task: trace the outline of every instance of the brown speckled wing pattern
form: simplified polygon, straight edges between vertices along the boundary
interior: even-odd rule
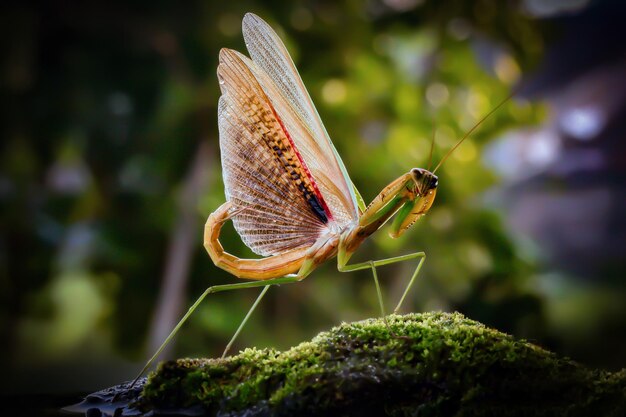
[[[223,174],[227,201],[233,202],[233,222],[244,243],[256,253],[265,256],[278,254],[291,249],[312,246],[328,225],[328,209],[324,209],[323,200],[304,164],[298,156],[275,110],[250,69],[251,61],[237,52],[225,49],[221,51],[218,73],[222,95],[219,102],[218,117]]]
[[[289,54],[281,40],[268,24],[256,15],[249,13],[244,16],[242,28],[244,39],[252,60],[259,71],[254,72],[282,119],[284,113],[291,113],[297,121],[288,126],[288,130],[295,130],[292,135],[294,143],[313,176],[332,213],[337,225],[341,228],[358,220],[358,210],[356,200],[351,191],[352,186],[347,175],[342,173],[343,164],[335,150],[315,107]]]

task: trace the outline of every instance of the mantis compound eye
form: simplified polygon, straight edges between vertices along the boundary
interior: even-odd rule
[[[435,189],[438,185],[438,177],[431,172],[427,170],[420,168],[413,168],[410,172],[415,182],[422,197],[426,195],[429,190]]]
[[[416,181],[418,181],[423,177],[424,173],[425,170],[420,168],[414,168],[410,170],[413,177]]]

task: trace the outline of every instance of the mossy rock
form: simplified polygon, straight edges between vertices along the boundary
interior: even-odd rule
[[[589,369],[527,342],[488,328],[457,313],[426,313],[388,316],[387,321],[375,319],[340,325],[284,352],[268,349],[247,349],[237,355],[223,359],[184,359],[162,363],[149,378],[137,407],[145,410],[202,408],[205,415],[255,416],[267,415],[278,416],[352,415],[357,416],[553,416],[626,416],[626,370],[616,373]]]

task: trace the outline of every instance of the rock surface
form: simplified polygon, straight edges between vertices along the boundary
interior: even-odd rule
[[[255,416],[266,415],[286,416],[295,415],[423,416],[436,415],[597,415],[626,415],[626,369],[616,373],[588,369],[527,342],[488,328],[457,313],[425,313],[387,316],[387,320],[373,319],[338,326],[286,351],[247,349],[239,354],[225,359],[184,359],[162,363],[149,378],[137,407],[143,410],[203,407],[207,415]]]
[[[590,369],[527,342],[486,327],[457,313],[426,313],[388,316],[386,320],[372,319],[338,326],[284,352],[268,349],[247,349],[237,355],[223,359],[183,359],[161,363],[157,370],[150,375],[142,390],[136,386],[124,395],[124,384],[92,395],[92,399],[81,404],[88,415],[133,415],[288,416],[609,416],[626,416],[626,370],[614,373]],[[110,396],[115,404],[105,403]]]

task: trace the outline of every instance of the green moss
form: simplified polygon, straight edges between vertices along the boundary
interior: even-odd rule
[[[426,313],[388,316],[387,321],[373,319],[341,325],[287,351],[248,349],[235,356],[224,359],[186,359],[162,363],[150,377],[144,390],[141,406],[145,409],[202,405],[211,414],[246,410],[275,415],[550,415],[624,415],[626,411],[626,371],[611,373],[588,369],[527,342],[488,328],[459,314]]]

